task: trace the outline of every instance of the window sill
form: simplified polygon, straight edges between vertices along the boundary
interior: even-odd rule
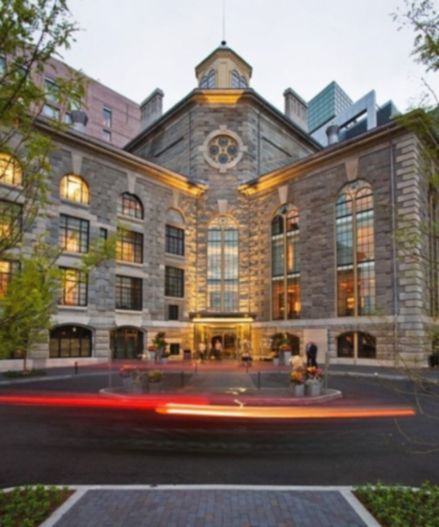
[[[130,222],[138,225],[144,227],[144,219],[140,219],[129,216],[126,216],[122,214],[118,213],[117,216],[118,219],[122,222]]]
[[[116,265],[124,265],[139,269],[143,269],[144,263],[138,263],[120,260],[116,260]]]
[[[83,311],[88,311],[88,306],[67,305],[57,305],[57,308],[60,310],[64,310]]]
[[[125,309],[120,308],[116,308],[115,311],[115,313],[120,314],[139,315],[143,314],[143,310]]]

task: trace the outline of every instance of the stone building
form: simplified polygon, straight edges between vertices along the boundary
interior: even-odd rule
[[[203,343],[209,349],[217,347],[223,358],[236,358],[248,344],[255,357],[269,357],[274,334],[286,334],[296,352],[303,352],[306,341],[313,340],[318,344],[320,361],[327,357],[336,362],[373,364],[424,363],[432,343],[430,333],[438,307],[438,278],[432,270],[438,256],[436,244],[424,227],[435,220],[436,206],[422,154],[422,146],[416,135],[393,120],[348,140],[338,141],[336,130],[331,130],[330,146],[323,148],[306,132],[306,103],[291,89],[285,90],[285,113],[280,112],[250,87],[252,66],[223,44],[196,67],[198,86],[165,114],[161,113],[162,92],[157,90],[132,113],[141,125],[124,147],[99,139],[99,131],[87,133],[86,118],[67,132],[51,131],[42,121],[39,126],[51,135],[57,147],[52,155],[51,203],[44,218],[39,219],[33,231],[24,233],[24,243],[31,243],[37,231],[46,231],[64,251],[58,262],[64,273],[57,314],[46,345],[32,353],[35,360],[52,364],[143,356],[158,331],[165,331],[170,356],[181,357],[184,349],[198,350]],[[99,267],[87,277],[78,272],[79,259],[92,241],[118,230],[117,261]],[[415,233],[410,248],[399,233]],[[3,175],[2,188],[14,183]],[[13,367],[13,361],[6,360],[0,367]]]

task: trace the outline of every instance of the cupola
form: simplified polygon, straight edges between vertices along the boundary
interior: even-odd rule
[[[220,47],[217,48],[200,63],[196,66],[195,71],[198,82],[199,88],[204,89],[244,89],[248,87],[252,72],[252,67],[236,53],[223,41]]]

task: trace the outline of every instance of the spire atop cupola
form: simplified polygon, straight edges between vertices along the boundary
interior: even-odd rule
[[[223,39],[220,46],[204,59],[195,69],[196,76],[198,81],[199,87],[203,89],[243,89],[248,88],[252,72],[252,67],[233,50],[227,46],[227,42]]]

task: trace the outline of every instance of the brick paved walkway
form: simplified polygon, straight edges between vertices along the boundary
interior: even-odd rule
[[[373,523],[365,523],[350,505],[341,492],[334,490],[323,491],[303,490],[278,490],[264,489],[258,490],[236,489],[180,489],[176,490],[160,489],[132,490],[127,488],[114,490],[89,490],[52,526],[57,527],[261,527],[367,527]]]

